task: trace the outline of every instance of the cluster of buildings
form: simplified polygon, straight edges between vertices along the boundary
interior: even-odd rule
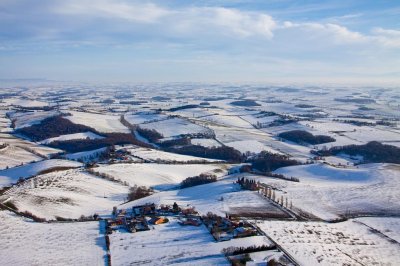
[[[210,232],[216,241],[227,241],[234,238],[239,238],[259,235],[259,233],[255,227],[246,221],[234,219],[228,216],[227,217],[223,217],[210,213],[202,217],[202,219],[207,228]]]
[[[168,217],[177,217],[179,221],[177,222],[182,225],[198,226],[202,224],[201,218],[193,207],[181,207],[175,203],[172,205],[162,205],[158,206],[153,203],[143,205],[135,206],[129,209],[120,209],[114,208],[111,218],[106,219],[106,229],[108,234],[110,234],[116,230],[125,230],[132,233],[143,231],[150,230],[150,225],[157,225],[170,222],[169,221]]]

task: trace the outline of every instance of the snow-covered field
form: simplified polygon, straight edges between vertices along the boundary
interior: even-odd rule
[[[19,138],[16,136],[3,133],[5,134],[0,134],[0,142],[10,144],[8,145],[13,146],[21,148],[28,150],[33,150],[39,154],[46,156],[56,153],[60,152],[61,150],[56,149],[42,145],[37,145],[39,144],[30,141]]]
[[[75,161],[81,160],[84,162],[96,161],[99,155],[105,152],[107,148],[103,147],[105,148],[100,148],[95,150],[73,153],[65,155],[65,158],[71,160],[77,160]]]
[[[29,212],[39,217],[54,221],[57,217],[70,218],[99,214],[108,217],[115,205],[120,209],[148,203],[193,206],[202,214],[210,212],[223,216],[227,214],[244,217],[257,223],[265,233],[279,244],[302,265],[399,265],[400,218],[400,166],[393,164],[372,164],[353,166],[363,157],[343,155],[325,157],[317,162],[328,162],[280,168],[275,173],[298,178],[297,182],[247,173],[227,174],[241,165],[162,151],[162,144],[152,143],[153,149],[115,142],[115,150],[104,148],[70,154],[62,153],[62,159],[48,159],[62,151],[45,146],[52,142],[79,139],[98,139],[107,133],[131,133],[131,129],[121,123],[121,116],[132,125],[155,130],[164,135],[162,141],[178,138],[182,135],[192,135],[191,144],[209,147],[230,146],[245,154],[265,151],[283,154],[303,162],[315,158],[311,150],[351,144],[364,144],[372,140],[398,146],[400,142],[399,88],[312,86],[307,87],[267,86],[263,84],[199,84],[195,83],[103,84],[59,83],[45,86],[31,85],[0,88],[0,187],[16,184],[9,189],[0,190],[0,202],[14,204],[20,212]],[[6,211],[0,211],[0,265],[105,265],[105,238],[98,222],[36,223]],[[134,233],[114,232],[110,235],[112,265],[230,265],[221,252],[224,247],[270,244],[269,239],[261,236],[216,243],[204,227],[181,227],[172,216],[169,223],[155,226],[150,231]],[[70,113],[65,117],[74,123],[89,126],[101,134],[94,131],[59,136],[36,143],[25,140],[14,131],[12,124],[17,129],[39,123],[48,117]],[[241,189],[235,182],[241,176],[258,181],[274,188],[275,196],[293,204],[292,211],[300,215],[303,221],[296,221],[296,215],[254,191]],[[302,145],[280,139],[277,134],[290,130],[305,130],[315,135],[328,135],[336,138],[335,142],[318,145]],[[179,184],[185,179],[203,173],[216,174],[217,182],[180,189]],[[155,194],[130,202],[125,202],[131,185],[153,187]],[[283,253],[274,250],[250,254],[262,262],[267,255],[280,257]],[[233,106],[231,102],[244,99],[255,100],[261,106]],[[77,160],[93,164],[90,173]],[[75,169],[47,172],[56,167],[71,167]],[[366,122],[371,125],[356,126],[351,121]],[[19,177],[32,177],[18,184]],[[134,131],[138,140],[147,142]],[[351,220],[337,222],[346,217]],[[293,121],[286,124],[281,119]],[[96,176],[96,172],[108,175]]]
[[[12,167],[17,166],[35,161],[43,160],[43,158],[47,158],[49,155],[61,152],[60,150],[40,145],[35,143],[20,139],[8,134],[0,134],[0,143],[8,145],[4,148],[0,149],[0,169],[4,169],[8,167]]]
[[[198,138],[194,138],[190,140],[193,145],[197,145],[210,148],[211,147],[219,147],[222,145],[219,142],[213,139],[206,139]]]
[[[39,156],[28,151],[17,146],[10,145],[10,146],[4,148],[0,150],[0,169],[4,169],[17,166],[23,164],[41,160],[44,159]]]
[[[279,118],[280,117],[276,115],[266,116],[265,116],[261,114],[254,114],[252,115],[248,115],[242,116],[242,120],[243,119],[254,125],[256,125],[258,121],[258,123],[267,124],[271,123],[275,120]]]
[[[55,219],[56,217],[71,218],[78,218],[82,215],[88,216],[97,213],[109,213],[112,208],[124,202],[128,192],[128,187],[96,177],[78,169],[79,170],[71,170],[55,172],[37,176],[29,180],[10,189],[0,197],[1,202],[11,201],[17,206],[19,211],[28,211],[39,217],[49,219]]]
[[[209,127],[214,131],[216,135],[216,139],[221,142],[225,145],[233,147],[238,149],[242,152],[250,151],[251,152],[258,152],[262,150],[266,150],[275,153],[280,153],[280,149],[283,149],[287,147],[287,145],[281,143],[272,138],[270,135],[260,130],[252,128],[242,128],[214,126]],[[301,154],[305,153],[302,150]],[[301,147],[303,150],[305,149]]]
[[[10,265],[52,265],[56,266],[73,265],[92,265],[101,266],[105,265],[105,240],[104,236],[100,234],[99,226],[99,222],[63,223],[50,224],[44,223],[35,223],[28,219],[19,217],[13,213],[6,211],[0,211],[0,233],[1,237],[0,250],[0,264],[5,266]]]
[[[36,112],[20,112],[12,113],[10,116],[11,120],[13,120],[15,125],[15,129],[18,129],[34,125],[35,124],[40,124],[42,120],[43,120],[47,118],[55,116],[61,114],[57,111],[47,111],[49,112],[42,111],[38,111]]]
[[[62,168],[77,168],[83,165],[80,163],[66,160],[56,159],[51,159],[49,160],[45,160],[28,164],[22,166],[11,168],[4,170],[0,170],[0,187],[9,185],[17,182],[19,178],[25,178],[33,176],[38,174],[43,171],[48,170],[56,169],[61,167]]]
[[[162,120],[167,119],[167,116],[162,114],[154,113],[139,113],[135,114],[128,114],[124,115],[124,118],[131,124],[139,124],[152,122]]]
[[[329,223],[313,222],[265,221],[258,224],[261,229],[269,236],[280,245],[302,265],[397,265],[400,260],[399,244],[390,242],[385,238],[371,231],[365,226],[351,220],[346,222],[330,224]]]
[[[135,148],[126,148],[129,152],[130,154],[143,160],[156,162],[160,160],[164,162],[168,161],[169,162],[174,162],[172,161],[181,162],[200,162],[198,161],[212,162],[219,161],[217,160],[204,158],[192,156],[177,154],[154,149],[138,147],[133,147]]]
[[[52,142],[59,141],[63,141],[81,139],[99,139],[104,138],[92,132],[84,132],[82,133],[78,133],[63,135],[56,137],[46,139],[40,142],[42,144],[49,144]]]
[[[271,134],[277,135],[282,132],[294,130],[304,130],[316,135],[327,135],[332,137],[337,141],[333,142],[316,145],[315,146],[320,149],[324,146],[328,148],[335,146],[341,146],[355,144],[357,145],[366,143],[370,141],[376,141],[387,142],[398,141],[400,138],[400,133],[388,127],[378,126],[358,126],[346,123],[324,119],[318,119],[314,121],[301,121],[296,123],[292,123],[281,126],[263,128],[262,130]]]
[[[245,128],[253,128],[253,126],[247,121],[238,116],[234,115],[211,115],[213,116],[209,116],[203,117],[200,119],[214,124],[226,126],[230,127]]]
[[[400,242],[400,217],[365,217],[361,218],[358,218],[354,220],[357,221],[377,230],[383,234],[398,242]]]
[[[363,165],[358,167],[346,168],[341,168],[333,167],[322,163],[320,164],[312,164],[296,166],[287,167],[281,168],[274,172],[285,175],[290,176],[298,177],[301,181],[310,183],[327,182],[342,182],[346,183],[353,182],[357,182],[367,183],[377,178],[377,177],[373,172],[379,170],[379,167],[384,167],[383,165],[373,164],[367,166]]]
[[[265,182],[274,186],[282,190],[278,195],[282,193],[287,197],[293,201],[293,205],[313,214],[323,219],[333,219],[338,217],[338,215],[377,214],[396,214],[400,213],[400,204],[396,199],[400,199],[400,190],[399,185],[400,169],[398,165],[384,164],[377,164],[361,165],[353,169],[337,168],[321,164],[311,164],[313,165],[295,166],[281,168],[274,172],[290,176],[298,177],[301,182],[292,182],[280,180],[268,180],[264,179]]]
[[[179,118],[173,118],[169,119],[140,125],[141,128],[148,129],[153,129],[162,134],[164,138],[168,138],[185,134],[195,134],[202,133],[206,134],[210,133],[210,129],[193,123],[185,119]]]
[[[15,98],[5,99],[5,103],[9,105],[19,106],[26,107],[42,107],[50,105],[48,103],[44,101],[34,100],[23,99]]]
[[[134,163],[132,164],[122,164],[102,165],[99,167],[92,169],[95,171],[108,174],[117,179],[128,182],[131,186],[135,185],[153,187],[162,190],[174,187],[186,178],[198,175],[202,173],[209,173],[214,174],[217,176],[221,176],[227,173],[228,166],[223,164],[177,164],[179,165],[167,164],[143,163],[144,164]]]
[[[227,146],[233,147],[235,149],[241,152],[242,153],[250,152],[255,153],[259,153],[262,151],[267,151],[273,153],[280,153],[272,148],[258,141],[254,140],[244,140],[240,141],[236,141],[223,143]]]
[[[100,132],[107,133],[119,132],[122,133],[128,133],[131,131],[120,122],[120,116],[107,114],[93,113],[85,112],[69,111],[69,113],[73,115],[64,117],[68,119],[72,122],[76,124],[80,124],[85,125],[91,127]]]
[[[225,178],[217,182],[187,188],[179,190],[173,190],[160,192],[139,200],[127,203],[121,206],[121,208],[128,208],[132,206],[153,202],[157,204],[172,204],[176,202],[180,205],[192,205],[202,214],[206,214],[210,211],[218,215],[223,216],[227,213],[232,213],[237,214],[243,212],[247,213],[264,211],[276,215],[284,216],[281,210],[277,208],[259,194],[253,191],[241,190],[239,186],[233,182],[237,180],[235,176]]]
[[[222,242],[216,242],[204,225],[198,227],[188,226],[182,226],[177,223],[176,218],[172,218],[170,222],[166,224],[156,225],[152,230],[133,234],[122,232],[117,232],[110,235],[110,239],[111,245],[110,249],[112,256],[112,265],[118,265],[122,266],[129,265],[203,265],[230,265],[222,253],[223,249],[229,247],[246,247],[254,245],[271,245],[271,242],[265,237],[259,236],[243,238]]]

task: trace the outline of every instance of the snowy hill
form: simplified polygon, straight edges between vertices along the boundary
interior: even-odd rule
[[[45,160],[29,164],[4,170],[0,170],[0,186],[7,186],[18,181],[19,178],[25,178],[33,176],[43,171],[48,170],[60,168],[74,168],[81,167],[82,163],[70,161],[58,159],[52,159],[50,160]]]

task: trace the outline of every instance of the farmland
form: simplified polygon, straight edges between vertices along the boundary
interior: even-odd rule
[[[0,232],[5,237],[0,246],[0,264],[43,265],[128,265],[137,264],[160,265],[231,265],[239,261],[285,265],[396,265],[399,256],[400,166],[396,163],[400,138],[398,99],[394,90],[375,88],[354,88],[350,91],[333,88],[301,88],[243,86],[186,84],[174,85],[176,90],[167,90],[171,85],[162,83],[121,87],[114,85],[95,87],[80,84],[77,91],[67,84],[56,84],[58,96],[48,97],[48,88],[28,87],[17,94],[1,101],[0,166]],[[29,246],[32,241],[38,242],[33,249]],[[362,99],[352,93],[362,93]]]

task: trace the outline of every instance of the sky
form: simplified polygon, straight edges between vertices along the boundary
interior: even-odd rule
[[[384,84],[400,84],[400,0],[336,0],[328,1],[306,0],[201,0],[197,1],[181,0],[156,0],[152,1],[112,0],[0,0],[0,79],[16,79],[41,78],[54,80],[104,82],[236,82],[305,83],[334,83],[375,85]]]

